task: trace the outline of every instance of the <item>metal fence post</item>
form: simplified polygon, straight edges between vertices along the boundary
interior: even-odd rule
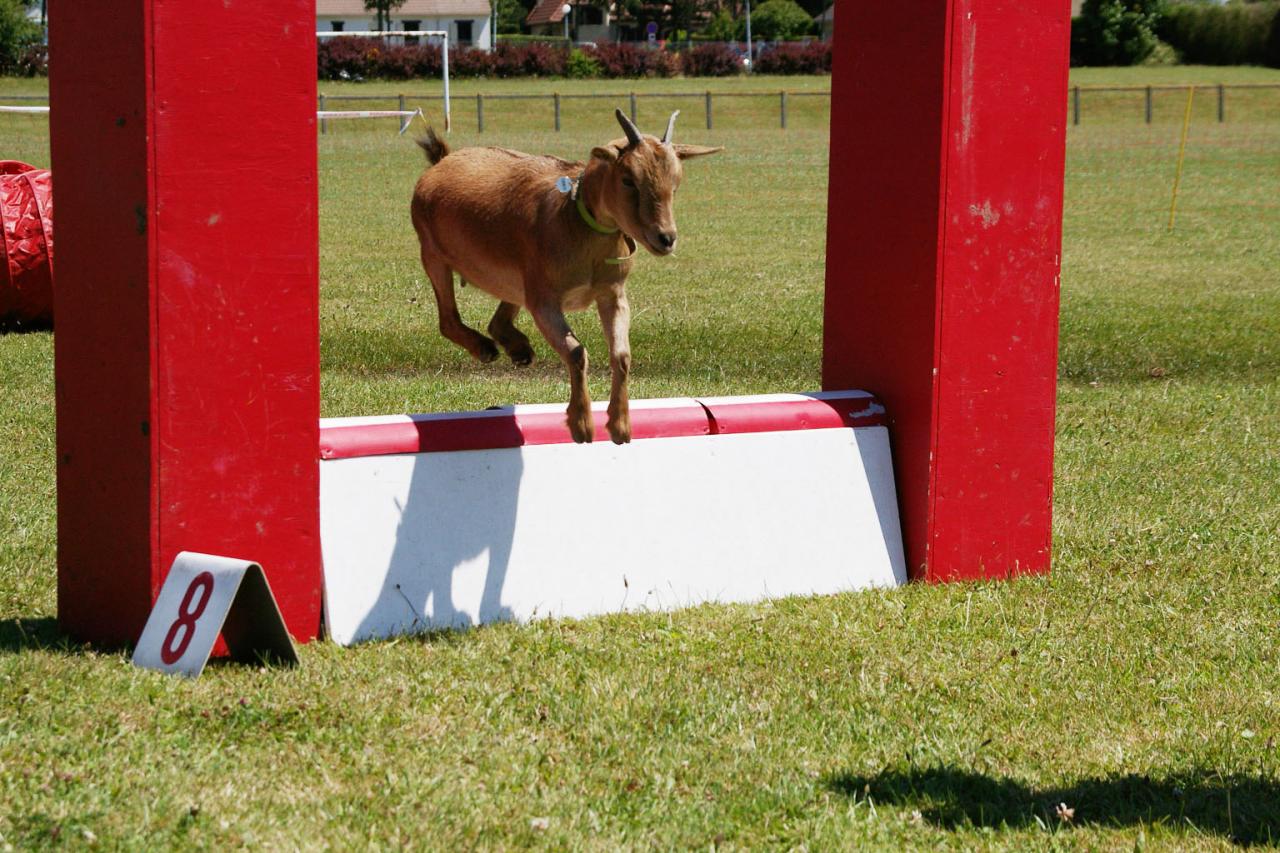
[[[785,130],[787,127],[787,92],[784,90],[780,92],[780,120],[781,128]]]
[[[1225,122],[1225,88],[1223,84],[1218,84],[1217,89],[1217,116],[1219,124]]]
[[[560,94],[557,92],[553,94],[554,106],[554,128],[557,133],[561,130],[561,105]]]
[[[483,94],[477,92],[476,99],[477,123],[477,133],[484,133],[484,107]]]
[[[400,132],[402,134],[406,131],[410,124],[409,118],[402,115],[398,117]],[[406,103],[406,96],[403,94],[398,94],[398,111],[403,113],[407,110]]]
[[[630,93],[630,116],[633,123],[637,121],[637,97],[634,91]]]
[[[713,125],[712,110],[712,94],[710,90],[707,90],[705,94],[705,105],[706,127],[707,130],[711,130]]]
[[[319,102],[318,107],[320,111],[324,111],[326,106],[326,97],[324,94],[320,94],[318,98]],[[320,121],[320,132],[323,134],[327,132],[327,120],[322,118]]]
[[[1145,89],[1145,121],[1148,125],[1152,123],[1153,102],[1153,93],[1152,86],[1148,85]]]
[[[1078,85],[1073,88],[1073,125],[1080,125],[1081,108],[1080,99],[1080,88]]]

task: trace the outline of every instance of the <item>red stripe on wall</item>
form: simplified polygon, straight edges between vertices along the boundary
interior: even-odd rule
[[[320,429],[320,455],[323,460],[394,454],[494,449],[573,442],[561,411],[526,411],[507,409],[437,415],[409,416],[402,420],[371,422],[356,419],[331,421]],[[885,410],[873,396],[858,393],[845,396],[769,399],[760,397],[708,399],[689,406],[646,406],[638,402],[631,410],[633,440],[815,429],[883,426]],[[594,412],[597,441],[609,441],[604,410]]]

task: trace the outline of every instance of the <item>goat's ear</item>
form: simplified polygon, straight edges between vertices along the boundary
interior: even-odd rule
[[[592,159],[600,159],[610,163],[618,161],[619,156],[619,152],[614,146],[610,145],[592,148],[591,155]]]
[[[684,144],[675,144],[672,146],[679,159],[684,160],[691,158],[713,154],[724,150],[723,146],[712,147]]]

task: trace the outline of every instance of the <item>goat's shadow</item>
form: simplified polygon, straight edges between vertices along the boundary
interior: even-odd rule
[[[1211,833],[1243,846],[1274,843],[1280,839],[1280,779],[1263,775],[1209,773],[1204,771],[1174,772],[1159,776],[1128,774],[1089,778],[1058,786],[1037,789],[1011,779],[943,766],[888,770],[872,776],[840,774],[827,778],[829,789],[850,797],[917,809],[925,822],[950,831],[968,827],[1021,828],[1041,823],[1047,826],[1127,826],[1161,824],[1192,832]],[[1060,803],[1073,810],[1067,822],[1055,811]]]
[[[385,579],[376,602],[357,627],[356,638],[369,639],[403,633],[431,636],[440,629],[455,629],[512,619],[512,613],[501,599],[510,561],[524,461],[520,447],[497,450],[415,454],[392,552],[385,566]],[[509,429],[517,430],[513,418]]]

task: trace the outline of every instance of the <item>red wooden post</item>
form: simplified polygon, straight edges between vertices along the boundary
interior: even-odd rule
[[[1049,564],[1059,265],[1070,5],[1064,0],[950,0],[935,4],[854,3],[835,37],[823,381],[826,388],[866,388],[884,399],[890,418],[907,560],[915,577],[933,580],[990,577],[1047,570]]]
[[[315,120],[316,86],[313,0],[234,4],[139,0],[103,3],[51,0],[51,159],[57,179],[58,265],[56,356],[59,542],[59,620],[64,630],[81,639],[110,643],[136,641],[168,566],[178,550],[193,550],[254,560],[264,565],[292,633],[302,641],[316,636],[321,618],[318,525],[318,237]]]

